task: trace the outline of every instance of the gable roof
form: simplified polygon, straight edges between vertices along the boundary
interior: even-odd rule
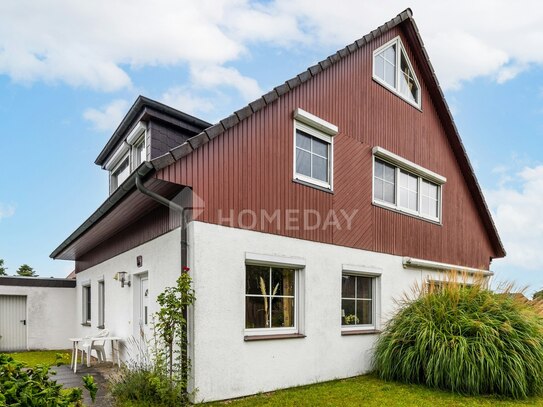
[[[431,95],[448,137],[449,142],[453,150],[471,194],[474,200],[496,253],[496,257],[504,257],[506,253],[479,184],[477,180],[449,108],[413,17],[412,11],[408,8],[389,21],[352,43],[282,84],[210,127],[191,138],[181,145],[172,149],[167,153],[150,161],[156,172],[173,163],[238,124],[277,99],[348,56],[367,44],[395,27],[403,24],[408,39],[417,45],[412,49],[421,64],[421,71],[429,83],[428,89]]]
[[[110,150],[133,122],[142,105],[149,104],[160,109],[165,115],[181,115],[180,119],[191,119],[205,129],[165,154],[141,165],[138,169],[139,175],[148,179],[157,171],[170,165],[208,142],[275,101],[281,96],[296,88],[313,77],[355,52],[360,48],[394,28],[403,24],[408,40],[417,45],[411,48],[420,64],[420,70],[429,84],[428,89],[431,96],[467,185],[474,200],[497,257],[503,257],[506,253],[462,142],[447,103],[432,66],[410,9],[406,9],[394,18],[352,43],[265,94],[214,125],[142,96],[138,98],[109,141],[96,160],[97,164],[103,163],[108,154],[108,145]],[[133,173],[91,216],[58,247],[54,250],[50,257],[57,258],[70,246],[102,219],[127,195],[135,189],[135,177]]]

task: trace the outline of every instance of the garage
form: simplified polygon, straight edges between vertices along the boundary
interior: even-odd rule
[[[15,351],[27,349],[27,327],[26,322],[27,318],[26,301],[26,296],[6,295],[0,295],[0,351]]]
[[[28,277],[0,276],[0,352],[45,349],[69,349],[71,344],[68,338],[74,336],[76,329],[76,289],[75,291],[76,281],[71,279]]]

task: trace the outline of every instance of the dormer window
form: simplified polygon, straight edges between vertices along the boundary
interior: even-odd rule
[[[135,143],[133,147],[133,152],[134,158],[133,160],[134,164],[133,168],[135,169],[145,161],[146,161],[146,152],[145,137],[143,137]]]
[[[110,172],[110,193],[112,193],[129,177],[130,173],[147,160],[146,127],[145,123],[139,122],[133,129],[104,166],[104,168]]]
[[[419,108],[421,107],[421,103],[420,86],[408,57],[406,51],[400,38],[397,37],[374,51],[373,70],[373,78],[385,87],[398,95],[409,103]]]
[[[129,158],[127,155],[111,173],[111,177],[110,181],[111,191],[112,192],[127,179],[130,174]]]

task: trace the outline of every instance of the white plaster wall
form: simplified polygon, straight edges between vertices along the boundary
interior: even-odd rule
[[[193,311],[192,353],[193,357],[193,384],[197,391],[197,399],[208,401],[236,397],[288,387],[363,374],[370,369],[372,347],[377,334],[341,336],[341,277],[343,264],[362,266],[380,271],[380,316],[383,321],[393,313],[395,306],[393,300],[412,288],[415,282],[425,280],[430,274],[426,271],[403,269],[401,257],[220,226],[193,221],[189,227],[191,247],[191,270],[197,299]],[[244,342],[245,300],[245,252],[269,255],[305,258],[306,265],[303,273],[305,282],[303,312],[305,338]]]
[[[173,286],[181,272],[180,247],[180,230],[179,228],[135,248],[116,256],[77,274],[76,323],[72,334],[81,337],[93,335],[99,332],[98,323],[98,282],[103,279],[105,292],[105,328],[109,330],[111,336],[118,336],[125,338],[124,343],[130,338],[139,336],[139,320],[137,315],[139,292],[139,277],[147,272],[149,280],[149,317],[158,310],[156,298],[167,286]],[[82,286],[91,284],[91,326],[82,326]],[[133,285],[122,288],[119,281],[114,280],[115,273],[126,270]],[[137,356],[135,351],[128,351],[123,347],[122,357],[125,362],[128,358]],[[136,259],[140,254],[143,259],[143,267],[137,268]]]
[[[27,297],[27,345],[28,349],[71,349],[71,343],[67,339],[74,335],[74,328],[76,320],[75,302],[76,294],[75,288],[39,287],[11,286],[0,286],[0,295],[19,295]]]

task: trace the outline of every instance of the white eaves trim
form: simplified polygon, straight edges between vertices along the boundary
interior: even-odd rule
[[[438,271],[451,271],[464,272],[470,274],[479,274],[485,276],[491,276],[495,274],[491,271],[467,267],[432,261],[407,257],[403,257],[403,268],[419,268]]]
[[[112,156],[106,163],[103,168],[109,171],[113,170],[115,166],[119,163],[119,161],[127,155],[130,149],[130,146],[125,140],[122,144]]]
[[[294,115],[294,119],[301,122],[306,124],[326,134],[331,136],[335,136],[339,131],[337,126],[322,119],[312,114],[307,112],[300,108],[296,108]]]
[[[140,121],[133,129],[122,144],[106,163],[103,168],[110,172],[129,151],[131,145],[138,141],[139,137],[147,130],[147,125],[143,122]]]
[[[420,176],[425,179],[436,183],[440,185],[445,184],[447,180],[446,177],[440,175],[408,160],[393,153],[379,146],[375,146],[373,149],[374,156],[381,158],[387,161],[413,173]]]
[[[134,144],[141,135],[141,134],[147,130],[147,126],[145,122],[140,121],[133,129],[127,137],[126,140],[129,144]]]
[[[247,264],[265,265],[272,266],[277,266],[299,268],[304,268],[306,263],[304,258],[269,255],[246,252],[245,255],[245,259]]]

